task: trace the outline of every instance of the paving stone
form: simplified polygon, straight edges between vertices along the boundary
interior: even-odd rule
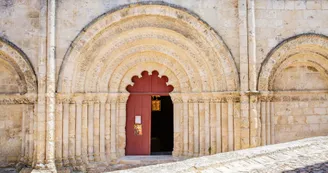
[[[299,173],[304,172],[323,173],[328,172],[328,148],[325,146],[328,141],[328,136],[323,137],[318,137],[290,142],[243,150],[219,154],[212,156],[206,156],[198,158],[189,159],[173,163],[156,165],[137,168],[126,170],[116,171],[121,173],[148,172],[216,172],[261,172],[266,173],[270,172]],[[235,156],[231,159],[224,159],[221,156],[229,157],[229,155]]]

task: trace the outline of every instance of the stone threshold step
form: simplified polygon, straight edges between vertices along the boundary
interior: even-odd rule
[[[182,158],[174,157],[170,155],[137,155],[135,156],[124,156],[118,159],[117,162],[119,164],[139,164],[154,163],[152,164],[160,163],[173,162],[181,160],[183,160]]]

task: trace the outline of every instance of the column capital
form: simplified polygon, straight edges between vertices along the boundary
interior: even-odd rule
[[[84,96],[83,94],[74,94],[72,98],[72,102],[73,101],[78,104],[82,104],[82,102],[83,102],[85,97]]]
[[[174,104],[177,103],[182,103],[183,101],[181,93],[170,93],[170,95],[171,99]]]
[[[128,99],[130,94],[128,93],[123,93],[121,94],[120,94],[118,98],[118,102],[122,103],[126,103]]]
[[[108,100],[110,103],[114,103],[118,102],[119,97],[119,93],[109,93],[108,96]]]
[[[97,95],[97,100],[101,101],[99,102],[102,103],[106,103],[108,99],[108,95],[106,94],[100,94],[102,95]]]

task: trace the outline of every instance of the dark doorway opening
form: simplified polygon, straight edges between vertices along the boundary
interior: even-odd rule
[[[172,155],[173,147],[173,104],[171,99],[170,96],[161,96],[161,97],[157,99],[160,100],[161,104],[160,111],[152,111],[151,116],[151,155]]]

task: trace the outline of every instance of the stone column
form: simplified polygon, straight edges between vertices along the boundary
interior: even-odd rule
[[[82,136],[82,159],[84,164],[88,164],[88,102],[84,100],[82,103],[82,134],[81,138]]]
[[[259,141],[258,136],[259,126],[259,122],[260,120],[258,119],[257,104],[258,100],[256,95],[251,95],[250,98],[250,132],[250,141],[251,147],[255,147],[258,146]]]
[[[234,150],[239,150],[241,147],[241,140],[240,135],[241,137],[241,132],[240,123],[241,125],[240,118],[240,102],[235,101],[233,105],[233,127],[234,125],[233,129],[234,133],[233,131],[234,137]],[[235,97],[234,99],[236,99]]]
[[[256,65],[257,67],[256,46],[256,30],[255,23],[256,25],[255,18],[255,0],[247,0],[247,19],[248,25],[247,23],[248,42],[247,46],[248,50],[249,73],[249,78],[248,76],[249,84],[249,89],[251,93],[256,93],[257,91],[257,72]],[[249,97],[250,101],[249,104],[250,110],[249,119],[252,121],[256,121],[257,114],[256,109],[256,102],[252,102],[256,100],[255,96],[251,96]],[[254,135],[251,139],[250,143],[252,147],[258,146],[257,145],[257,140],[255,136]],[[251,132],[253,130],[252,135],[255,133],[256,134],[257,129],[251,129],[250,128]],[[254,122],[254,126],[252,127],[256,127],[256,122]]]
[[[261,121],[261,98],[259,95],[257,98],[257,117],[258,123],[257,121],[258,127],[257,134],[256,134],[257,136],[257,140],[258,138],[256,145],[257,146],[261,146],[262,141],[261,140],[261,132],[262,128]]]
[[[94,123],[93,124],[94,114],[94,101],[90,99],[92,99],[93,98],[89,98],[88,105],[88,154],[89,162],[93,162],[94,160],[94,146],[93,144],[94,140],[93,135],[94,135],[93,131],[93,127]]]
[[[56,166],[58,167],[62,167],[63,165],[62,161],[63,157],[62,158],[63,136],[63,108],[62,101],[58,99],[57,100],[56,117]]]
[[[210,154],[215,154],[216,152],[217,147],[215,146],[217,146],[216,141],[217,140],[216,137],[216,132],[217,134],[216,129],[216,104],[217,100],[215,99],[211,99],[210,108]]]
[[[69,131],[69,99],[66,98],[63,102],[63,110],[64,108],[63,115],[63,147],[63,154],[62,152],[63,160],[63,165],[65,166],[69,166],[68,155],[69,147],[68,149],[68,145],[69,135],[68,137]]]
[[[26,123],[28,115],[28,104],[25,104],[24,106],[23,104],[22,120],[21,129],[22,137],[21,135],[22,139],[21,150],[20,163],[26,163],[26,154],[27,154],[29,153],[25,152],[26,146],[28,146],[28,143],[26,139],[26,131],[27,123]]]
[[[210,130],[210,105],[209,100],[207,97],[204,101],[204,116],[205,114],[204,119],[204,127],[205,143],[205,155],[209,155],[210,153],[210,143],[211,145],[210,140],[210,135],[211,137]]]
[[[111,157],[111,116],[110,107],[110,103],[107,102],[105,105],[106,109],[105,107],[105,142],[106,154],[106,158],[107,162],[110,162],[111,158],[110,155]]]
[[[183,155],[186,156],[188,155],[188,144],[189,140],[188,139],[189,134],[188,130],[189,130],[188,126],[189,122],[188,117],[189,116],[188,111],[189,110],[188,107],[188,103],[187,98],[183,98],[183,111],[182,109],[183,113]]]
[[[120,94],[119,98],[118,102],[119,100],[118,106],[119,104],[118,113],[118,140],[118,146],[117,146],[119,150],[120,157],[124,156],[125,155],[126,137],[126,108],[127,102],[129,95],[129,93],[124,93]]]
[[[247,0],[247,18],[248,26],[247,24],[248,42],[247,47],[248,47],[249,67],[249,89],[253,92],[257,91],[256,90],[257,80],[256,61],[256,36],[255,17],[255,0]]]
[[[197,100],[193,100],[193,104],[194,120],[194,124],[193,122],[194,126],[194,156],[197,157],[199,156],[199,151],[200,153],[199,146],[199,141],[200,143],[199,136],[199,113],[198,100],[196,99]]]
[[[261,142],[262,140],[261,145],[263,145],[261,146],[266,145],[266,112],[267,114],[266,107],[266,102],[265,98],[262,98],[261,101]]]
[[[271,144],[271,97],[269,97],[267,98],[266,107],[266,138],[267,136],[266,142],[267,144]]]
[[[47,78],[46,83],[47,81],[46,93],[47,91],[46,98],[47,103],[46,130],[46,159],[47,169],[52,171],[56,171],[55,162],[55,114],[56,100],[55,93],[56,83],[55,78],[56,72],[55,49],[55,40],[56,42],[55,33],[56,9],[56,0],[48,0],[48,18],[47,25],[48,23],[47,32]]]
[[[240,99],[241,119],[240,117],[241,121],[240,127],[241,133],[241,149],[245,149],[250,147],[251,146],[256,146],[256,144],[252,143],[250,145],[250,139],[249,116],[249,96],[243,93],[242,92]]]
[[[33,153],[35,153],[34,148],[35,150],[34,143],[34,128],[35,130],[34,125],[35,121],[34,119],[36,111],[34,110],[37,108],[36,104],[34,104],[29,107],[29,130],[28,139],[29,143],[28,154],[28,164],[31,165],[32,165],[33,161]]]
[[[34,144],[33,147],[32,153],[33,153],[31,158],[33,159],[29,160],[32,162],[32,167],[37,168],[38,161],[37,154],[38,156],[38,152],[37,148],[38,149],[37,145],[39,144],[38,141],[38,124],[39,126],[38,119],[38,109],[40,106],[38,102],[37,106],[36,104],[34,108],[35,115],[32,116],[34,116],[33,127],[33,131],[34,133],[32,135],[32,140]]]
[[[76,106],[74,102],[71,102],[69,106],[69,138],[68,149],[69,147],[68,153],[69,161],[71,166],[75,166],[76,165],[75,156],[75,132],[76,126],[75,122],[76,118]]]
[[[106,103],[107,97],[106,95],[102,97],[99,97],[100,103],[100,120],[99,118],[100,124],[100,154],[100,158],[101,162],[106,162],[105,144],[105,134],[106,114]]]
[[[117,110],[117,99],[118,99],[116,95],[111,95],[110,98],[110,104],[111,122],[111,131],[110,136],[111,142],[110,146],[111,144],[110,150],[111,148],[111,160],[113,160],[117,159],[116,146],[116,136],[117,132],[116,128],[117,124],[116,125]]]
[[[234,146],[233,141],[234,143],[233,136],[233,97],[229,97],[227,98],[228,104],[228,151],[233,151]]]
[[[275,127],[274,118],[275,113],[274,110],[274,105],[273,96],[271,99],[270,105],[271,103],[271,107],[270,111],[271,109],[271,114],[270,119],[271,117],[270,121],[271,119],[271,135],[270,133],[271,140],[271,144],[275,144],[275,140],[274,142],[275,138],[274,127]]]
[[[204,100],[199,100],[199,138],[200,142],[199,149],[199,154],[200,156],[204,156],[205,154],[205,105]]]
[[[228,104],[224,98],[224,100],[221,104],[222,105],[221,110],[221,133],[222,131],[221,140],[221,151],[223,152],[227,152],[228,150],[229,139],[228,134],[228,123],[229,125],[228,118]]]
[[[222,131],[221,126],[222,122],[221,121],[222,117],[220,116],[222,116],[221,111],[221,99],[217,99],[219,100],[215,103],[216,111],[216,116],[215,114],[216,118],[216,153],[221,153],[222,151],[222,139],[221,141],[222,135]]]
[[[188,156],[193,156],[194,152],[194,125],[195,127],[194,120],[194,100],[188,100],[188,113],[189,111],[188,120]]]
[[[241,148],[246,149],[244,148],[249,148],[249,97],[244,93],[249,91],[250,79],[250,69],[249,65],[250,59],[249,61],[248,35],[248,25],[247,4],[247,0],[238,0],[238,4],[239,26],[239,37],[240,43],[239,41],[240,59],[240,70],[239,68],[240,75],[240,79],[241,101],[240,105],[241,109],[241,116],[240,120],[241,122],[240,126],[241,136],[240,135],[241,141]]]
[[[76,151],[75,152],[76,162],[77,166],[81,166],[83,162],[82,161],[82,112],[83,110],[82,105],[83,97],[81,96],[79,96],[75,98],[74,99],[76,103],[76,128],[75,133],[76,131],[75,140],[75,147]],[[83,141],[84,142],[87,140]]]
[[[170,94],[171,98],[173,102],[174,108],[174,147],[172,155],[175,156],[181,156],[183,151],[182,152],[183,147],[183,143],[182,124],[183,116],[182,112],[183,106],[183,102],[181,97],[175,94]]]
[[[99,162],[100,160],[100,136],[99,132],[100,128],[99,127],[100,107],[99,101],[97,100],[94,104],[94,116],[93,120],[94,126],[93,132],[94,138],[92,139],[94,139],[93,143],[94,147],[94,158],[96,162]]]

